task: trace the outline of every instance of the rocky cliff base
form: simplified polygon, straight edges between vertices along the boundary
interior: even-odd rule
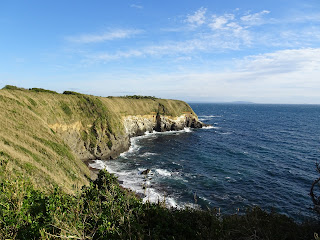
[[[201,128],[206,125],[198,120],[197,116],[191,113],[186,113],[178,117],[171,117],[158,114],[150,115],[130,115],[122,118],[122,123],[126,133],[115,135],[106,132],[109,142],[104,141],[105,136],[103,132],[97,134],[97,143],[95,147],[83,139],[81,135],[85,127],[79,122],[69,125],[53,124],[55,125],[50,126],[54,131],[58,133],[75,154],[82,160],[87,163],[91,160],[100,159],[105,160],[114,159],[120,155],[120,153],[127,151],[130,146],[130,138],[133,137],[142,135],[146,132],[150,132],[155,131],[160,132],[181,130],[188,127],[193,128]]]

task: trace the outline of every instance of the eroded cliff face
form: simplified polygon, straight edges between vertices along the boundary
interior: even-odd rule
[[[82,122],[77,122],[68,125],[56,124],[50,126],[54,131],[60,135],[65,142],[79,158],[84,161],[98,159],[113,159],[119,156],[119,154],[128,150],[130,146],[130,138],[136,136],[142,135],[146,132],[158,131],[158,132],[182,130],[186,127],[197,128],[203,127],[203,123],[198,120],[197,116],[191,113],[186,113],[178,117],[171,117],[158,114],[150,115],[133,115],[125,116],[119,120],[124,127],[125,131],[123,134],[111,134],[106,131],[96,132],[96,144],[92,145],[88,140],[83,139],[82,133],[89,130],[92,125],[83,126]]]
[[[177,117],[173,117],[161,115],[160,114],[152,115],[127,116],[123,118],[123,121],[126,132],[129,137],[141,135],[148,131],[150,132],[155,131],[159,132],[172,131],[182,130],[186,127],[197,128],[203,128],[203,123],[198,120],[197,116],[195,116],[191,113],[187,113]]]
[[[50,126],[64,141],[79,158],[84,161],[98,159],[104,159],[102,160],[112,159],[116,158],[121,153],[129,149],[130,145],[129,137],[127,134],[115,136],[106,132],[97,132],[96,135],[95,144],[93,144],[88,140],[83,139],[82,134],[92,126],[84,126],[78,122],[77,123],[68,125],[56,124]]]
[[[60,186],[68,192],[75,192],[77,187],[87,184],[90,172],[84,163],[88,160],[116,158],[120,153],[128,150],[130,146],[130,137],[140,135],[147,131],[159,131],[178,130],[187,127],[200,127],[202,123],[198,122],[195,114],[189,105],[183,101],[140,96],[112,97],[100,97],[67,91],[63,94],[43,89],[30,90],[15,87],[0,90],[0,122],[3,123],[0,128],[0,151],[9,163],[8,171],[14,174],[18,173],[31,179],[38,188],[48,189],[52,184]]]

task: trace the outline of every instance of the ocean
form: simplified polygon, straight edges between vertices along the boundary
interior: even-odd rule
[[[203,208],[216,208],[223,214],[232,214],[238,212],[245,212],[248,207],[258,206],[269,211],[274,210],[300,221],[317,217],[312,210],[312,202],[308,194],[312,183],[319,175],[316,171],[315,163],[320,160],[320,105],[278,105],[256,104],[222,104],[192,103],[190,105],[202,121],[213,126],[202,129],[185,129],[181,131],[158,133],[147,133],[143,136],[132,138],[130,150],[114,160],[106,161],[96,160],[91,166],[99,169],[104,168],[118,176],[119,181],[124,187],[132,189],[142,196],[145,201],[165,201],[168,206]],[[151,170],[146,176],[140,173],[147,169]]]

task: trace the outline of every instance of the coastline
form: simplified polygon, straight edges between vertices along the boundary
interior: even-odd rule
[[[140,150],[140,146],[137,142],[141,139],[149,139],[154,137],[158,135],[177,135],[190,133],[192,132],[191,128],[184,128],[183,130],[160,132],[155,131],[151,132],[146,132],[142,135],[136,136],[130,138],[130,148],[126,151],[118,155],[123,157],[120,160],[120,162],[116,160],[102,160],[98,159],[94,160],[89,160],[85,161],[85,162],[90,170],[93,181],[97,176],[98,172],[102,169],[104,169],[110,173],[116,175],[118,179],[120,186],[130,192],[134,192],[136,196],[137,196],[145,202],[147,201],[152,202],[160,202],[164,201],[167,207],[179,207],[177,208],[184,207],[177,203],[175,199],[167,196],[168,195],[157,188],[155,188],[152,183],[150,186],[150,181],[160,175],[167,176],[170,174],[166,170],[156,169],[152,169],[137,167],[133,169],[130,169],[130,173],[127,173],[128,169],[124,170],[120,167],[127,162],[125,161],[130,161],[131,156],[135,159],[134,154]],[[140,156],[146,155],[146,157],[153,153],[146,152],[148,153]],[[112,165],[108,165],[109,162]]]
[[[114,141],[112,149],[104,155],[101,152],[100,156],[95,154],[95,158],[91,157],[90,158],[86,157],[84,159],[81,153],[80,157],[82,160],[90,170],[93,178],[96,178],[96,172],[94,168],[90,164],[94,163],[95,160],[110,160],[118,158],[122,154],[130,150],[130,148],[132,145],[131,139],[135,137],[144,136],[147,134],[155,133],[176,132],[183,131],[187,128],[207,128],[212,126],[205,124],[199,120],[195,113],[189,112],[191,113],[184,113],[178,117],[172,118],[173,117],[158,114],[156,115],[145,115],[129,116],[123,117],[122,122],[125,130],[125,134],[121,136],[114,136],[115,141]],[[73,149],[76,153],[77,153],[77,149]]]

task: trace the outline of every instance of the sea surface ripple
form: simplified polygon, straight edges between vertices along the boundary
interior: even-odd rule
[[[118,159],[107,162],[96,160],[93,167],[106,168],[117,175],[124,187],[130,188],[141,194],[145,201],[166,201],[169,206],[183,207],[219,208],[222,213],[232,214],[238,211],[243,212],[249,207],[257,205],[264,209],[269,210],[273,209],[280,213],[285,214],[299,221],[315,217],[312,209],[312,203],[309,194],[311,184],[318,176],[315,167],[315,163],[320,160],[320,105],[273,105],[251,104],[194,104],[189,104],[204,123],[211,124],[209,128],[192,130],[188,129],[176,132],[156,133],[149,133],[131,140],[132,145],[129,151],[122,154]],[[146,169],[151,170],[147,176],[139,174]]]

